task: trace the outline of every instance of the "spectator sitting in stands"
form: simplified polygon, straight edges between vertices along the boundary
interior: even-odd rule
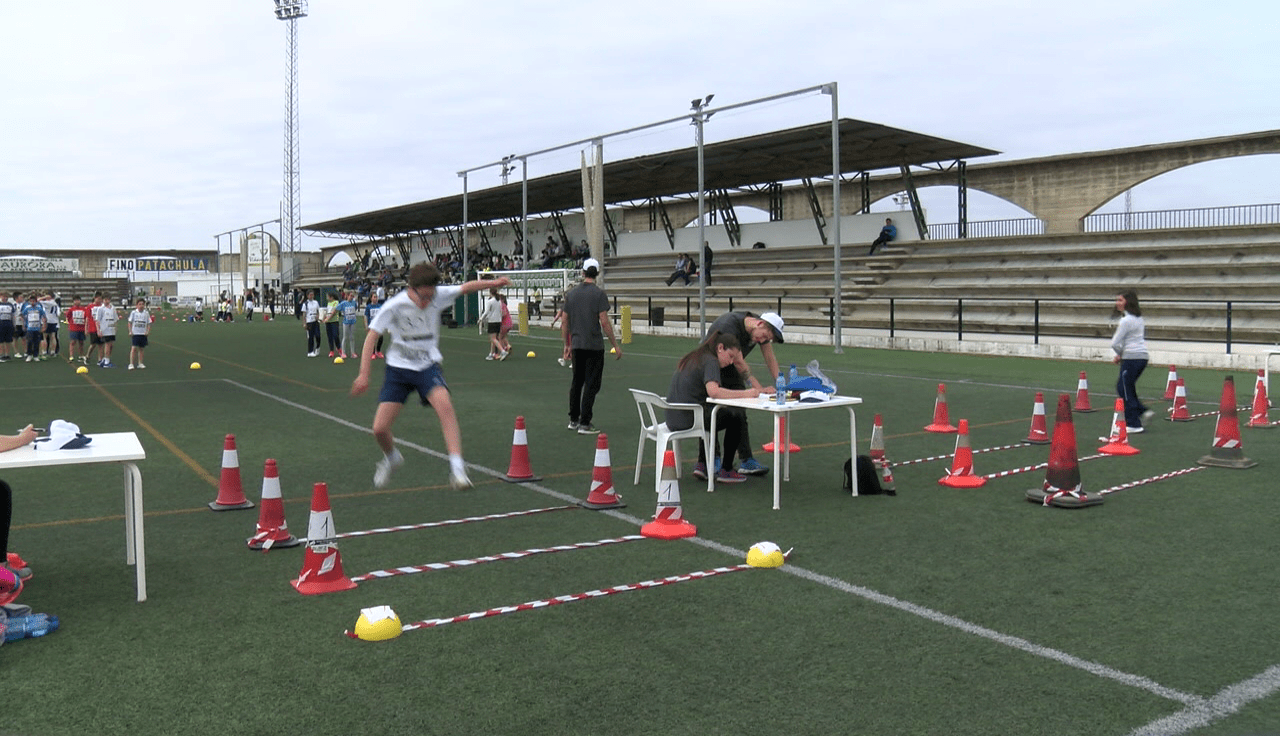
[[[671,286],[676,279],[683,279],[685,286],[689,285],[691,276],[696,270],[692,260],[688,255],[681,253],[677,260],[675,270],[665,282],[667,286]]]
[[[882,227],[878,237],[873,241],[868,252],[868,256],[873,255],[877,248],[895,239],[897,234],[897,229],[891,218],[886,218],[884,227]]]

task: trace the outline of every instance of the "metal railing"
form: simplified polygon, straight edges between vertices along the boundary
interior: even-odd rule
[[[1092,214],[1083,218],[1083,232],[1114,232],[1134,230],[1205,228],[1275,224],[1280,223],[1280,203],[1215,207]],[[1044,222],[1037,218],[1013,218],[967,222],[967,238],[989,238],[1040,235],[1044,234]],[[959,223],[929,223],[929,238],[935,240],[960,238]]]
[[[1044,234],[1044,222],[1037,218],[1015,218],[1007,219],[972,221],[967,223],[967,238],[988,238],[1039,235]],[[959,223],[932,223],[928,225],[930,239],[959,239]]]
[[[1242,226],[1280,223],[1280,203],[1201,208],[1093,214],[1083,218],[1084,232],[1096,232],[1161,229]]]
[[[895,337],[900,320],[910,322],[919,317],[909,314],[904,317],[899,314],[899,304],[927,303],[935,308],[926,319],[937,322],[936,304],[952,304],[950,311],[953,326],[943,329],[929,329],[928,325],[912,324],[910,330],[954,333],[958,341],[963,341],[966,329],[965,305],[1000,303],[1003,307],[1019,304],[1031,307],[1031,316],[1020,321],[1006,316],[1001,318],[1000,325],[1014,333],[1021,331],[1032,336],[1034,344],[1039,344],[1042,336],[1075,337],[1070,331],[1046,329],[1041,318],[1041,305],[1066,305],[1079,306],[1087,300],[1071,299],[996,297],[943,299],[926,297],[873,297],[864,302],[887,301],[888,312],[886,329],[889,337]],[[1273,313],[1280,321],[1280,300],[1166,299],[1143,299],[1144,304],[1171,311],[1171,307],[1193,308],[1198,318],[1215,317],[1221,320],[1216,329],[1220,329],[1220,340],[1227,354],[1231,354],[1235,341],[1233,332],[1235,319],[1243,312],[1257,311],[1261,308]],[[1186,338],[1180,329],[1178,334],[1160,337],[1164,339],[1206,342],[1203,338]],[[1100,315],[1106,313],[1108,301],[1097,301]],[[989,320],[979,322],[977,331],[984,332]],[[829,333],[834,335],[834,318],[828,324]],[[1159,330],[1158,320],[1152,326]],[[834,299],[830,307],[834,311]]]

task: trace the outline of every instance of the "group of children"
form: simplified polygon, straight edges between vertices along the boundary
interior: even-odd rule
[[[305,299],[300,306],[308,338],[307,357],[318,357],[321,346],[320,324],[324,324],[329,350],[328,357],[353,358],[361,357],[355,342],[355,325],[362,311],[367,329],[382,306],[376,293],[371,294],[368,302],[362,310],[359,304],[357,292],[353,290],[343,290],[331,295],[323,308],[316,299],[314,291],[308,291]],[[372,358],[382,358],[382,340],[378,339]]]
[[[95,293],[91,304],[84,305],[79,294],[73,298],[73,304],[63,316],[61,306],[52,294],[45,294],[43,299],[35,292],[28,294],[25,302],[10,299],[8,292],[0,292],[0,363],[23,356],[28,363],[54,358],[61,353],[59,327],[64,318],[69,329],[68,362],[86,365],[95,348],[99,350],[98,368],[112,368],[116,365],[111,361],[119,318],[116,308],[101,292]],[[143,359],[153,319],[146,307],[146,299],[138,298],[136,309],[127,316],[131,345],[128,369],[145,369]],[[22,343],[22,355],[16,353],[15,343]]]

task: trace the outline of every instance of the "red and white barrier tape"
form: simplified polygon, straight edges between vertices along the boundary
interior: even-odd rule
[[[948,454],[890,463],[890,467],[896,467],[940,460],[948,460],[954,458],[954,452]],[[1027,443],[1018,443],[1008,445],[988,448],[974,449],[971,450],[972,454],[979,454],[1017,448],[1030,447],[1034,446]]]
[[[475,558],[379,570],[352,577],[352,581],[357,582],[390,577],[469,566],[490,562],[518,559],[538,554],[576,550],[645,539],[646,537],[639,535],[629,535],[621,537],[580,543],[569,545],[561,545],[545,548],[533,548],[516,552],[509,552]]]
[[[616,586],[579,593],[532,601],[517,605],[498,607],[447,618],[429,619],[402,625],[402,632],[439,627],[447,624],[482,619],[515,612],[539,609],[566,603],[607,596],[614,594],[658,587],[752,569],[750,565],[744,563],[729,567],[722,567],[636,583]],[[356,638],[352,631],[343,631],[346,636]]]
[[[988,480],[1048,468],[1048,462],[1024,467],[985,475],[983,477]],[[1094,459],[1109,457],[1109,455],[1103,454],[1096,454],[1079,458],[1076,462],[1083,462]]]
[[[561,506],[500,513],[409,525],[381,528],[336,534],[328,539],[335,540],[404,531],[424,529],[462,524],[483,521],[517,517],[562,510],[581,509],[576,505]],[[310,540],[303,538],[300,542],[305,543]]]
[[[1206,468],[1203,466],[1195,466],[1147,478],[1122,484],[1106,489],[1098,491],[1096,495],[1104,495],[1118,491],[1127,489],[1199,471]]]

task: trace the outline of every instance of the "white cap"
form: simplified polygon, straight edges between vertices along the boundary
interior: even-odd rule
[[[602,270],[599,261],[593,258],[587,258],[584,262],[582,268],[584,272],[594,267],[598,273]]]
[[[776,312],[765,312],[759,318],[771,326],[773,333],[773,341],[779,343],[784,343],[783,333],[784,325],[783,319]]]

